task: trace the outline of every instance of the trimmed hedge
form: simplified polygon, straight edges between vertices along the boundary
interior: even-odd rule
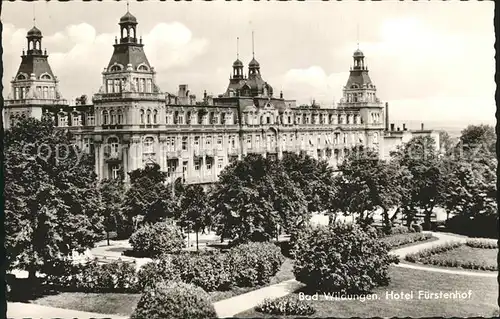
[[[138,277],[138,285],[141,290],[143,290],[149,287],[153,287],[157,282],[164,281],[180,281],[180,274],[173,261],[173,258],[169,255],[164,255],[163,257],[157,260],[154,260],[142,266],[137,275]]]
[[[423,229],[422,225],[418,224],[412,224],[411,226],[414,231],[418,233],[420,233],[424,230]]]
[[[396,235],[388,236],[381,238],[381,241],[387,244],[389,248],[393,249],[407,244],[431,239],[433,237],[432,234],[426,233],[408,233],[404,234],[400,234]]]
[[[388,285],[390,280],[388,270],[390,264],[399,262],[398,257],[388,254],[388,246],[379,239],[374,231],[361,229],[357,224],[337,224],[326,227],[318,227],[310,231],[308,235],[298,240],[294,269],[295,278],[315,291],[353,293],[363,293],[371,291],[374,287]]]
[[[136,292],[140,290],[137,276],[135,263],[127,263],[119,261],[114,261],[110,263],[99,263],[95,259],[85,264],[76,264],[62,263],[55,265],[54,269],[43,278],[43,283],[46,285],[68,291],[97,292]]]
[[[194,284],[202,288],[206,291],[222,291],[229,290],[232,285],[232,281],[231,274],[228,269],[228,257],[226,253],[214,252],[206,254],[192,254],[186,253],[174,256],[173,265],[177,270],[182,281],[188,283]]]
[[[446,227],[449,231],[454,233],[461,234],[471,237],[483,237],[497,239],[499,238],[498,217],[495,213],[494,215],[479,215],[474,218],[467,217],[469,216],[457,215],[452,217],[446,221]]]
[[[467,246],[475,248],[488,249],[498,249],[498,243],[495,241],[488,240],[476,238],[472,238],[467,240],[466,243]]]
[[[154,286],[146,288],[138,303],[134,312],[130,319],[183,319],[187,318],[192,319],[201,319],[216,318],[217,314],[211,302],[210,297],[202,288],[189,284],[177,282],[157,282]]]
[[[263,313],[275,315],[313,315],[316,311],[312,306],[307,303],[303,301],[298,300],[289,296],[287,297],[281,298],[273,300],[267,298],[261,303],[255,307],[256,311]]]
[[[165,222],[159,222],[151,224],[145,224],[132,234],[129,241],[133,249],[134,256],[150,257],[155,258],[165,254],[180,252],[185,245],[184,237],[180,228],[169,220]]]
[[[270,280],[279,270],[284,260],[284,258],[279,247],[273,243],[262,243],[254,242],[237,246],[230,249],[228,253],[229,270],[233,283],[240,287],[253,287],[268,284]]]
[[[420,262],[420,263],[446,267],[460,267],[466,269],[495,271],[498,270],[498,265],[487,264],[483,262],[471,261],[464,261],[453,259],[445,259],[435,258],[435,255],[451,250],[452,250],[464,245],[463,243],[457,242],[452,242],[446,244],[423,250],[419,252],[411,254],[406,255],[405,260],[411,262],[415,263]],[[473,241],[469,241],[473,245],[477,245],[477,242]],[[476,249],[480,247],[475,246]]]

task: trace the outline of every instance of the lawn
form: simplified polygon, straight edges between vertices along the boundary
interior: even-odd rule
[[[131,315],[134,310],[136,305],[140,298],[141,294],[108,293],[93,293],[71,292],[64,292],[54,295],[46,296],[32,301],[32,303],[46,306],[90,312],[127,316]]]
[[[377,300],[328,301],[320,296],[318,301],[306,301],[316,309],[316,313],[306,318],[331,317],[396,317],[460,317],[479,316],[490,317],[498,312],[497,297],[498,286],[496,277],[473,277],[416,270],[412,270],[395,267],[390,267],[391,282],[389,286],[375,289],[373,293],[377,295]],[[448,299],[418,300],[418,294],[420,290],[435,292],[462,292],[466,293],[471,290],[471,299]],[[414,298],[409,300],[396,300],[386,298],[386,294],[392,292],[414,292]],[[276,315],[268,315],[250,310],[234,316],[241,318],[276,318]],[[299,299],[298,291],[290,296]],[[284,316],[280,318],[292,318],[297,316]]]
[[[131,315],[134,310],[136,305],[140,298],[141,294],[107,293],[92,293],[70,292],[64,292],[56,294],[45,296],[32,301],[32,303],[53,307],[91,312],[116,315],[127,316]],[[213,302],[225,299],[257,289],[262,287],[236,287],[228,291],[220,291],[208,292]],[[271,280],[271,285],[279,282],[294,278],[292,271],[293,267],[293,263],[291,259],[286,259],[283,264],[280,270]]]

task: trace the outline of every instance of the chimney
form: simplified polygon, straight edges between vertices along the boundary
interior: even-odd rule
[[[281,90],[280,95],[280,99],[283,99],[283,93]]]
[[[388,102],[386,102],[385,105],[385,130],[388,131],[389,129],[389,109]]]
[[[207,93],[205,89],[204,91],[204,100],[208,99],[207,98]]]
[[[396,124],[392,123],[390,125],[390,130],[393,131],[395,130],[395,125]]]
[[[424,123],[421,123],[421,129],[423,132],[424,128]]]
[[[397,131],[400,131],[400,127],[397,127]]]
[[[403,131],[407,131],[406,125],[407,124],[403,123]]]

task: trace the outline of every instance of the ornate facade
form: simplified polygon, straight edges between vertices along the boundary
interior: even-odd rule
[[[245,76],[243,63],[238,59],[232,65],[232,71],[226,91],[216,97],[205,94],[199,102],[186,85],[180,85],[177,94],[163,93],[157,85],[155,71],[144,53],[142,39],[137,39],[137,19],[128,12],[120,20],[120,39],[116,38],[112,57],[102,73],[102,86],[92,99],[93,105],[79,105],[71,107],[61,99],[57,89],[57,82],[47,62],[47,55],[38,50],[41,42],[41,32],[32,29],[28,35],[28,56],[24,55],[19,71],[12,83],[14,98],[8,101],[6,114],[31,110],[28,116],[39,116],[50,109],[58,126],[67,127],[73,131],[83,149],[95,153],[96,173],[100,178],[116,178],[121,170],[128,172],[157,162],[164,171],[168,171],[170,180],[182,179],[186,183],[213,183],[226,165],[252,152],[279,158],[286,152],[304,152],[315,158],[325,160],[335,168],[354,146],[377,149],[382,157],[387,155],[388,149],[384,150],[384,138],[390,136],[393,149],[396,134],[391,134],[388,123],[388,107],[380,102],[364,61],[364,55],[359,49],[354,52],[353,63],[341,100],[335,107],[324,108],[318,105],[298,106],[295,101],[285,99],[282,93],[276,96],[271,85],[264,81],[259,63],[254,56],[248,65],[248,72]],[[51,103],[39,104],[29,101],[47,101]]]

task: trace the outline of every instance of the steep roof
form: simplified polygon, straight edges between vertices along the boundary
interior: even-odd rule
[[[48,62],[47,55],[24,55],[21,62],[20,66],[16,75],[16,77],[21,73],[26,73],[29,78],[33,72],[38,80],[42,74],[47,73],[54,79],[54,75]]]
[[[361,86],[362,88],[363,84],[369,85],[367,84],[372,84],[372,82],[368,74],[368,70],[351,70],[350,73],[346,86],[347,88],[351,88],[353,84],[357,84],[360,88]]]
[[[108,68],[112,66],[115,63],[121,64],[125,69],[130,63],[135,71],[139,65],[144,63],[149,68],[151,67],[143,49],[143,44],[124,43],[119,44],[114,44],[114,51],[109,63]]]

